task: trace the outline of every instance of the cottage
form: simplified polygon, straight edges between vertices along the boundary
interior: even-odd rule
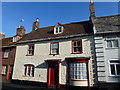
[[[14,66],[13,77],[14,80],[31,81],[41,82],[46,83],[48,87],[52,85],[54,85],[59,88],[61,83],[62,85],[81,86],[86,87],[90,86],[92,87],[95,83],[95,76],[94,78],[95,73],[93,72],[94,68],[94,59],[93,48],[94,46],[92,42],[93,42],[93,33],[91,21],[86,21],[82,22],[78,22],[74,23],[62,24],[58,23],[54,26],[42,28],[38,28],[37,30],[33,29],[33,31],[23,38],[18,42]],[[34,26],[33,26],[33,27],[37,28]]]

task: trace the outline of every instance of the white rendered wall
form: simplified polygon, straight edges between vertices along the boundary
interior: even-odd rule
[[[113,35],[104,35],[104,37],[101,35],[96,35],[95,39],[94,37],[95,41],[95,45],[96,51],[95,49],[96,53],[97,67],[98,77],[98,81],[104,82],[102,81],[107,82],[113,83],[116,82],[120,82],[120,77],[112,76],[110,74],[110,66],[109,61],[112,60],[120,60],[120,35],[115,34]],[[112,39],[114,38],[118,39],[119,47],[117,48],[106,48],[106,39]]]
[[[94,79],[95,77],[93,78],[94,75],[93,70],[93,62],[92,64],[93,57],[92,59],[93,55],[91,50],[93,47],[94,46],[90,43],[93,42],[93,38],[89,36],[88,36],[84,38],[83,39],[81,38],[68,39],[64,40],[59,40],[53,41],[51,42],[59,42],[59,53],[61,54],[57,55],[53,56],[54,55],[49,55],[50,53],[50,43],[51,41],[47,42],[48,41],[39,43],[34,43],[35,45],[35,49],[34,56],[26,56],[28,47],[28,45],[18,45],[17,48],[15,61],[14,66],[13,77],[11,78],[18,80],[25,80],[30,81],[45,82],[46,84],[47,80],[47,65],[44,60],[55,59],[61,59],[62,61],[62,63],[60,65],[60,76],[59,81],[60,79],[60,84],[66,84],[66,76],[67,70],[66,72],[67,65],[65,59],[67,57],[91,57],[91,59],[89,65],[90,68],[89,68],[90,83],[91,87],[94,83]],[[82,42],[83,53],[81,54],[70,54],[72,53],[71,46],[72,48],[71,41],[71,40],[75,40],[77,39],[82,39]],[[34,77],[27,77],[23,76],[24,70],[24,64],[31,64],[35,65],[35,70]]]

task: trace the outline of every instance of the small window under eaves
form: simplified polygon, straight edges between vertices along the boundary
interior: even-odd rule
[[[54,34],[59,34],[63,33],[63,26],[59,23],[57,23],[54,28]]]

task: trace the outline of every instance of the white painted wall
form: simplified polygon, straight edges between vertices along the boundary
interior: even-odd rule
[[[109,62],[111,59],[115,59],[120,60],[120,35],[115,34],[113,35],[104,35],[104,37],[101,35],[97,35],[94,37],[95,41],[95,46],[96,50],[95,48],[96,53],[97,67],[98,77],[98,81],[113,82],[120,82],[120,77],[111,76],[110,73],[110,67]],[[115,49],[111,48],[111,49],[106,48],[106,41],[104,40],[108,39],[112,38],[110,39],[115,38],[119,39],[118,40],[119,46],[118,48],[113,48]]]
[[[90,78],[90,85],[93,86],[95,77],[94,76],[93,69],[94,65],[92,59],[93,61],[93,52],[92,54],[93,44],[90,42],[93,42],[93,37],[91,36],[87,36],[83,38],[79,37],[81,38],[68,39],[52,41],[48,41],[44,42],[34,43],[35,45],[35,49],[34,56],[26,56],[28,47],[28,45],[19,45],[17,46],[16,55],[14,66],[13,77],[11,78],[18,80],[36,81],[39,82],[47,82],[47,65],[44,60],[53,59],[61,59],[62,61],[62,63],[60,65],[60,84],[66,84],[66,72],[67,74],[66,67],[67,67],[66,64],[65,58],[68,57],[91,57],[91,59],[89,63],[89,68],[90,66],[89,70],[90,70],[89,74]],[[71,44],[71,40],[75,40],[77,39],[82,39],[82,41],[83,53],[81,54],[70,54],[72,53],[71,46],[72,48]],[[36,69],[35,67],[35,72],[34,77],[25,77],[23,76],[24,68],[24,64],[31,64],[35,65]],[[49,55],[50,53],[50,42],[59,42],[60,52],[59,50],[60,54],[55,56],[51,55]]]

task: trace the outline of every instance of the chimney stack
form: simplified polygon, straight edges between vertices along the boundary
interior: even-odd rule
[[[0,33],[0,40],[5,38],[5,34],[1,32]]]
[[[89,5],[90,11],[90,17],[93,18],[95,17],[94,7],[94,3],[93,0],[90,0],[90,7]]]
[[[32,29],[33,31],[38,29],[40,27],[39,18],[37,18],[35,22],[34,21]]]
[[[26,30],[25,29],[23,26],[20,26],[17,28],[16,35],[21,36],[23,36],[24,35]]]

